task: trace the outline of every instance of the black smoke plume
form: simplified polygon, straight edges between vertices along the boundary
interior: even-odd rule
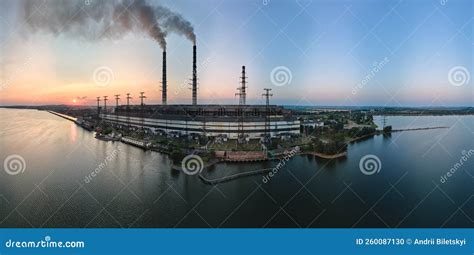
[[[116,39],[124,36],[129,33],[141,32],[146,34],[158,42],[162,49],[166,50],[166,38],[167,32],[172,32],[186,36],[190,40],[195,44],[195,37],[192,25],[180,15],[163,6],[157,5],[152,5],[143,0],[87,0],[83,1],[63,0],[22,0],[23,18],[27,27],[33,31],[41,31],[50,33],[57,36],[62,35],[91,40],[96,40],[106,38]]]

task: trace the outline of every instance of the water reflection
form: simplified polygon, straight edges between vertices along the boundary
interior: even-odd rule
[[[336,160],[329,160],[306,156],[295,156],[266,183],[262,183],[262,176],[252,176],[212,186],[205,184],[196,176],[187,176],[171,169],[169,158],[158,153],[145,151],[125,144],[99,141],[90,133],[68,121],[44,112],[25,110],[0,110],[0,160],[13,153],[20,154],[27,161],[27,171],[22,175],[10,176],[0,171],[0,193],[10,202],[0,207],[0,227],[39,227],[210,227],[297,227],[388,227],[441,227],[474,227],[473,223],[462,213],[453,213],[461,207],[468,217],[474,218],[474,204],[466,201],[472,196],[474,160],[465,161],[463,169],[443,184],[438,184],[443,192],[436,190],[430,193],[438,179],[458,161],[462,151],[474,147],[474,136],[469,128],[474,126],[474,116],[388,117],[389,124],[399,128],[411,123],[416,126],[433,125],[451,125],[450,130],[432,130],[395,133],[392,138],[382,135],[349,145],[347,156]],[[278,161],[243,164],[217,164],[204,172],[211,179],[238,172],[273,167]],[[383,164],[380,173],[370,176],[363,175],[359,169],[359,159],[368,154],[375,154]],[[90,183],[85,184],[83,180],[116,149],[118,153]],[[455,202],[447,201],[445,193]],[[22,215],[15,213],[16,208]]]
[[[75,143],[77,138],[77,128],[75,124],[73,123],[71,123],[70,126],[70,141],[73,143]]]

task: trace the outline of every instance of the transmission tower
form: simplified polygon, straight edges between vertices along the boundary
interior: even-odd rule
[[[144,99],[147,97],[145,96],[144,95],[145,92],[140,92],[140,97],[139,97],[141,101],[141,106],[143,109],[144,105]]]
[[[236,89],[240,91],[234,95],[238,96],[237,95],[239,96],[239,105],[246,105],[246,93],[247,83],[246,79],[245,66],[242,66],[241,82],[241,86]]]
[[[118,103],[120,99],[120,94],[116,94],[118,95],[113,95],[115,96],[116,104],[116,110],[118,107]]]
[[[127,102],[127,109],[126,107],[127,115],[127,124],[130,128],[130,99],[132,99],[132,96],[131,98],[130,93],[127,93],[127,98],[126,96]]]
[[[100,116],[100,101],[101,101],[99,96],[98,98],[97,96],[97,113],[99,118]]]
[[[126,100],[127,98],[127,112],[129,109],[129,105],[130,99],[132,99],[132,97],[130,95],[130,93],[125,94],[127,95]]]
[[[240,79],[241,79],[241,86],[236,89],[240,91],[235,95],[239,95],[238,120],[238,143],[242,143],[245,142],[244,121],[245,115],[246,95],[246,88],[247,86],[245,70],[245,66],[242,66],[242,71]]]
[[[107,114],[107,103],[108,99],[106,98],[109,96],[104,96],[104,100],[103,98],[104,104],[104,114]]]
[[[270,103],[270,97],[272,97],[274,95],[269,92],[273,89],[269,88],[264,88],[265,92],[262,96],[265,96],[266,100],[265,117],[265,137],[266,139],[270,137],[271,136],[270,131],[270,111],[269,107]]]

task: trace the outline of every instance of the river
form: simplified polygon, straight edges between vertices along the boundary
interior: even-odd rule
[[[312,156],[296,156],[291,159],[271,177],[251,176],[213,186],[205,184],[196,176],[190,176],[171,170],[168,157],[156,152],[146,151],[118,142],[106,142],[95,139],[91,133],[67,120],[43,111],[0,109],[0,159],[3,167],[0,173],[0,227],[213,227],[458,227],[474,227],[474,154],[474,116],[388,116],[387,123],[395,128],[445,126],[450,128],[395,133],[390,136],[378,136],[349,145],[347,157],[334,160],[317,159]],[[236,164],[218,164],[205,171],[206,177],[215,178],[238,172],[273,167],[279,162]],[[380,161],[375,171],[364,168],[365,174],[360,169],[360,159],[367,155]],[[377,116],[376,123],[382,122]]]

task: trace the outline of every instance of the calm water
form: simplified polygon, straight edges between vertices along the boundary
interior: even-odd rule
[[[450,126],[446,129],[396,133],[389,137],[380,136],[350,145],[347,158],[329,161],[301,155],[292,159],[267,183],[262,183],[262,176],[253,176],[214,186],[204,184],[197,177],[171,171],[168,157],[154,152],[148,152],[120,143],[99,141],[86,131],[71,122],[45,112],[30,110],[14,110],[0,109],[0,158],[2,162],[11,154],[19,154],[25,161],[26,168],[15,176],[0,171],[0,227],[474,227],[474,154],[443,183],[439,179],[462,158],[462,152],[474,149],[474,116],[388,117],[388,124],[398,127]],[[205,173],[212,178],[240,171],[272,167],[276,162],[258,164],[223,164],[214,167]],[[379,173],[367,176],[359,170],[359,159],[368,154],[377,155],[382,165]],[[84,179],[97,168],[99,173],[88,182]]]

